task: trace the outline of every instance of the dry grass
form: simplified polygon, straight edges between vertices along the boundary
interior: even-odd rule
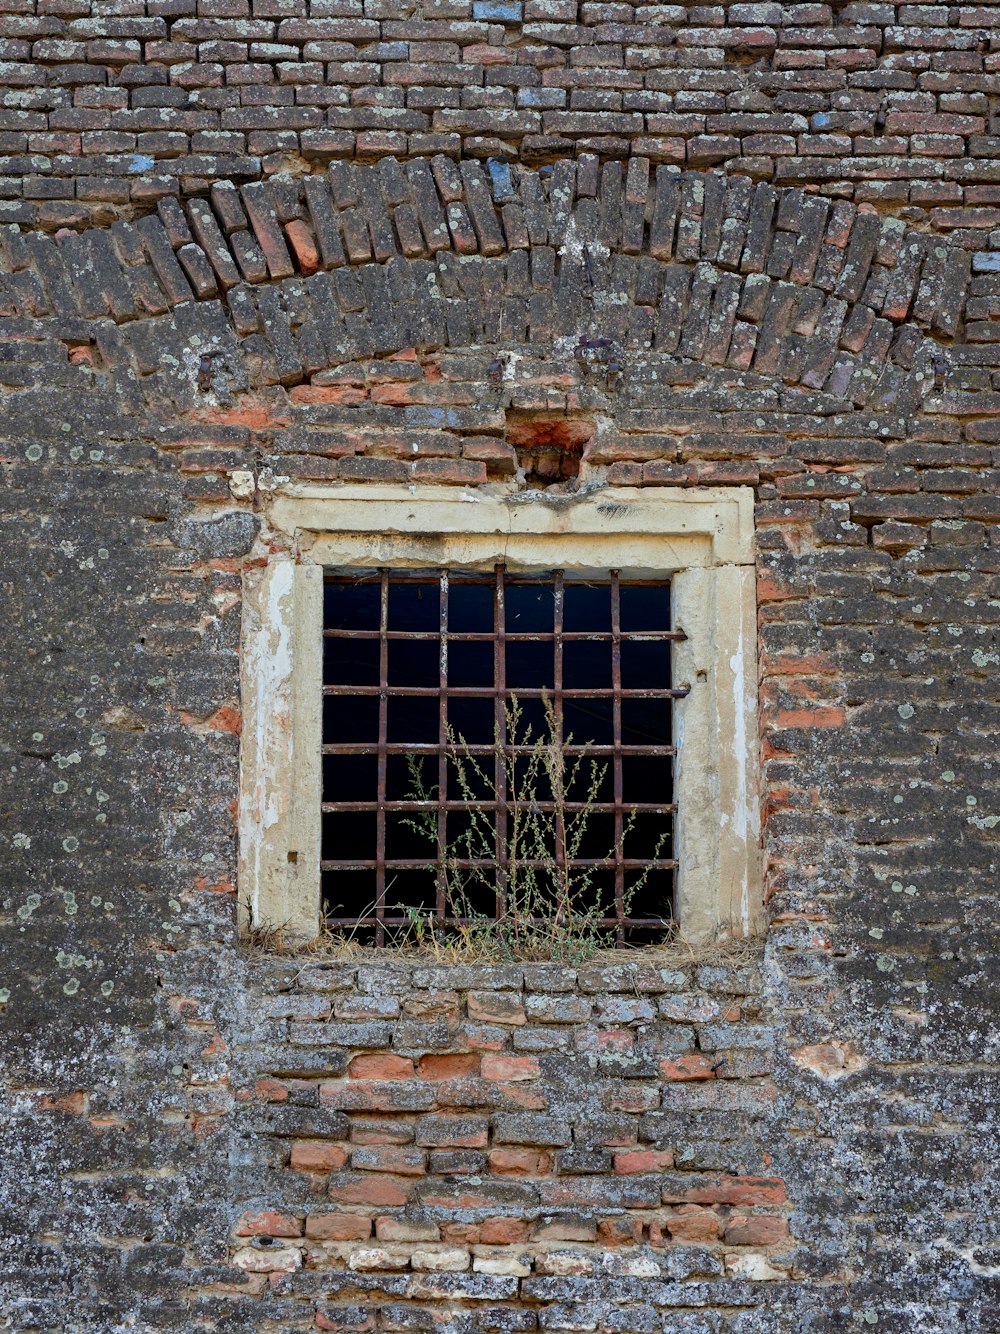
[[[468,941],[459,938],[437,941],[432,938],[419,944],[408,938],[408,930],[404,929],[403,937],[378,948],[363,944],[348,934],[325,929],[312,940],[298,947],[284,943],[281,928],[265,927],[252,930],[244,942],[251,948],[272,955],[308,961],[378,964],[395,963],[443,966],[474,963],[498,963],[496,956],[481,938]],[[746,939],[724,940],[700,946],[672,938],[656,944],[630,945],[597,949],[581,962],[590,965],[618,965],[629,963],[650,967],[682,967],[688,965],[738,965],[758,961],[763,942],[761,937]],[[512,962],[552,962],[552,956],[541,951],[530,951]]]

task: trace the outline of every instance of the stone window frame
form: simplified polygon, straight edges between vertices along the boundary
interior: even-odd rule
[[[488,493],[453,487],[290,483],[273,493],[268,504],[269,555],[244,573],[241,660],[242,727],[240,765],[238,897],[241,927],[280,926],[287,942],[303,943],[316,935],[321,925],[321,783],[323,575],[326,568],[492,567],[499,560],[518,570],[606,571],[611,568],[671,581],[672,621],[688,638],[673,645],[673,683],[691,690],[675,703],[675,852],[678,862],[675,914],[680,939],[695,946],[759,933],[763,918],[756,651],[757,640],[752,488],[745,487],[650,489],[615,487],[569,495],[492,488]]]

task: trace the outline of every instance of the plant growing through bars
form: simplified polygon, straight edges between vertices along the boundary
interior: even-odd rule
[[[536,731],[526,719],[515,695],[505,704],[503,724],[496,723],[492,754],[476,755],[464,737],[448,726],[448,758],[464,808],[463,828],[443,844],[438,820],[439,788],[426,782],[420,758],[408,757],[410,784],[408,799],[426,807],[405,824],[435,845],[436,858],[427,865],[437,875],[446,905],[445,924],[435,923],[436,939],[495,957],[578,962],[615,943],[615,926],[607,926],[606,907],[599,884],[600,874],[622,858],[624,843],[636,820],[634,811],[624,818],[618,839],[603,855],[583,857],[594,809],[609,769],[583,746],[574,747],[572,734],[563,738],[552,700],[543,695],[543,725]],[[653,854],[625,890],[621,911],[627,918],[633,899],[657,867],[669,830],[659,836]],[[493,898],[497,909],[492,915],[478,905]]]

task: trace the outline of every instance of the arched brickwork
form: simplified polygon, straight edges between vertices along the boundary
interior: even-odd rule
[[[390,158],[373,167],[337,163],[325,177],[213,189],[208,199],[162,201],[157,216],[81,234],[24,235],[9,226],[0,237],[7,316],[110,319],[119,326],[161,315],[188,302],[222,299],[238,332],[267,334],[268,317],[300,326],[294,304],[333,297],[323,310],[331,344],[342,331],[336,316],[355,326],[365,332],[375,305],[384,322],[392,299],[460,300],[477,282],[466,276],[469,256],[506,262],[487,266],[490,287],[503,292],[511,306],[512,342],[520,325],[533,336],[540,312],[529,305],[532,292],[565,294],[555,323],[573,323],[566,305],[590,301],[611,321],[610,304],[638,306],[657,312],[614,321],[618,335],[671,352],[684,344],[711,363],[775,374],[822,389],[825,368],[810,365],[809,350],[775,348],[784,335],[841,343],[880,366],[895,328],[909,322],[940,337],[954,337],[962,324],[971,261],[966,249],[906,228],[899,220],[792,188],[778,190],[743,176],[653,169],[648,158],[634,157],[627,168],[589,156],[537,172],[491,162],[489,168],[439,157],[400,164]],[[458,308],[426,328],[380,334],[397,346],[478,341],[476,320]],[[334,285],[283,283],[331,272]],[[370,351],[389,351],[372,332]],[[663,265],[692,269],[666,277]],[[510,304],[519,297],[529,303],[523,314]],[[750,328],[765,322],[761,344]],[[344,277],[358,268],[359,283]]]
[[[440,158],[366,167],[337,164],[329,179],[213,190],[211,199],[161,203],[160,215],[79,236],[26,237],[9,228],[1,240],[9,328],[28,344],[52,339],[43,361],[68,345],[81,389],[109,388],[117,410],[163,417],[232,405],[248,390],[314,384],[321,402],[323,374],[360,358],[478,346],[572,345],[580,367],[612,362],[619,384],[628,379],[628,358],[659,354],[704,376],[720,368],[819,393],[846,404],[910,415],[926,399],[964,326],[970,264],[967,252],[850,205],[717,173],[677,173],[634,157],[628,168],[586,157],[542,173],[492,164],[492,170]]]

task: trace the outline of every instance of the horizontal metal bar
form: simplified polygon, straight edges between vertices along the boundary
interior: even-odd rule
[[[375,801],[323,802],[321,808],[326,813],[375,811],[379,809],[396,812],[435,811],[441,809],[451,811],[512,809],[512,802],[450,800],[446,802],[407,800],[387,800],[382,803]],[[560,810],[589,810],[597,813],[614,812],[618,810],[636,813],[671,814],[677,811],[676,804],[629,803],[568,801],[561,803]],[[556,809],[556,802],[531,800],[531,810],[548,811]]]
[[[378,859],[323,859],[320,864],[322,870],[370,870],[382,864],[386,869],[436,871],[436,865],[426,859],[399,859],[386,857],[381,863]],[[627,858],[608,857],[591,859],[566,859],[562,865],[566,868],[612,868],[619,866],[629,869],[648,868],[652,870],[667,870],[677,867],[677,862],[671,859]],[[457,858],[449,860],[448,865],[461,869],[497,868],[495,859],[472,859]],[[553,859],[539,859],[517,858],[517,864],[523,867],[543,868],[553,865]]]
[[[684,642],[687,636],[680,630],[623,631],[621,638],[624,642]],[[323,630],[324,637],[351,640],[379,641],[382,637],[378,630],[328,629]],[[562,632],[559,637],[562,641],[613,642],[614,638],[611,632],[597,631]],[[506,642],[555,642],[556,631],[537,631],[533,632],[508,632],[504,637]],[[413,640],[436,641],[442,638],[441,631],[390,631],[384,636],[389,640],[409,641]],[[494,643],[496,636],[491,632],[469,632],[449,631],[443,636],[449,642],[479,642]]]
[[[563,698],[592,699],[661,699],[686,697],[690,688],[608,688],[575,688],[561,690]],[[444,692],[449,697],[480,698],[492,699],[498,695],[520,698],[546,698],[553,693],[552,689],[535,687],[523,688],[509,686],[502,690],[496,687],[468,687],[448,686]],[[381,697],[383,688],[376,685],[347,685],[324,685],[321,692],[327,696],[348,695],[352,697]],[[387,698],[398,697],[439,698],[442,693],[440,687],[388,686],[383,691]]]
[[[372,917],[340,917],[329,915],[324,918],[327,927],[374,927],[378,921],[387,926],[401,926],[412,925],[413,919],[407,916],[395,916],[385,915],[379,919]],[[592,925],[600,927],[622,927],[631,929],[642,928],[667,930],[675,924],[673,918],[655,918],[608,917],[594,920]],[[449,915],[439,916],[435,914],[433,918],[435,925],[469,925],[474,919]],[[550,924],[549,919],[539,918],[525,918],[521,921],[528,923]],[[430,913],[430,909],[423,910]]]
[[[359,568],[355,574],[343,574],[327,570],[324,576],[325,583],[353,586],[363,584],[379,584],[383,573],[381,568]],[[425,584],[438,585],[441,573],[437,568],[417,570],[401,568],[388,569],[389,583]],[[505,584],[552,586],[555,580],[556,571],[513,572],[503,565]],[[467,584],[494,586],[496,578],[495,569],[481,571],[450,568],[448,572],[450,585]],[[571,570],[562,572],[570,585],[597,588],[610,588],[611,580],[600,575],[590,574],[576,574]],[[645,578],[631,578],[626,574],[621,583],[627,587],[647,587],[668,588],[667,579]]]
[[[623,755],[646,756],[669,756],[676,753],[676,746],[666,744],[649,746],[600,744],[564,745],[562,749],[563,754],[612,755],[616,749]],[[442,746],[437,742],[389,742],[383,748],[386,755],[405,755],[414,754],[437,755]],[[377,742],[355,743],[323,743],[322,754],[357,755],[374,755],[380,753]],[[458,749],[461,754],[478,755],[489,755],[495,753],[496,747],[493,743],[463,744]],[[505,754],[512,755],[533,753],[536,748],[535,742],[523,745],[506,745],[502,748]]]

